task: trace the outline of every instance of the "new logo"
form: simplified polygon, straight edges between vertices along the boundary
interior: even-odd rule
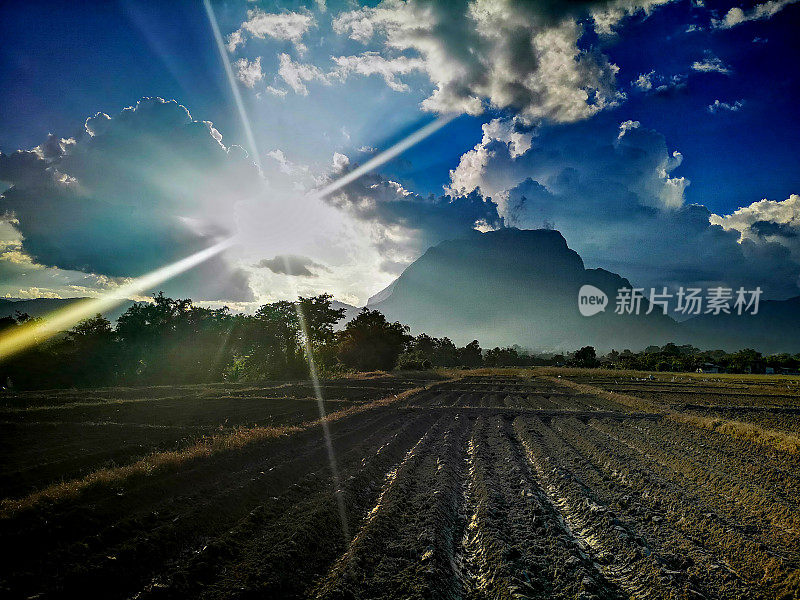
[[[592,316],[605,310],[608,304],[608,298],[605,292],[591,285],[582,285],[578,293],[578,307],[581,314],[586,317]]]

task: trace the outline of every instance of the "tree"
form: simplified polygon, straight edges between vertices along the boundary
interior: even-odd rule
[[[398,322],[392,323],[388,322],[383,314],[377,311],[364,308],[354,319],[349,322],[341,333],[338,346],[338,356],[342,363],[348,367],[361,371],[380,370],[390,370],[395,367],[399,356],[407,347],[413,338],[408,334],[409,328]]]
[[[496,347],[487,351],[484,357],[484,363],[488,366],[494,366],[498,367],[505,366],[517,366],[520,362],[520,358],[516,349],[511,347],[503,348]]]
[[[114,344],[114,332],[110,321],[98,313],[93,317],[82,320],[67,332],[62,351],[69,356],[69,360],[65,361],[63,369],[68,372],[73,385],[99,385],[106,384],[113,380],[117,364],[116,348]]]
[[[228,374],[233,378],[268,379],[307,377],[309,373],[307,352],[311,352],[317,366],[323,373],[334,368],[336,364],[336,338],[334,327],[344,316],[344,309],[332,309],[332,298],[328,293],[312,297],[300,297],[297,302],[281,301],[262,305],[252,317],[244,317],[237,351]]]
[[[329,293],[312,297],[300,297],[297,304],[298,309],[302,315],[312,348],[316,350],[324,345],[332,342],[334,337],[334,326],[345,316],[345,309],[332,309],[332,297]]]
[[[584,367],[594,367],[598,364],[595,348],[591,346],[585,346],[574,353],[571,362],[571,366]]]
[[[113,329],[110,321],[98,313],[96,316],[82,320],[67,333],[67,338],[74,343],[80,345],[102,343],[109,341],[113,335]]]
[[[143,383],[202,382],[219,380],[228,365],[233,359],[233,351],[241,342],[241,332],[237,329],[243,321],[231,315],[227,307],[215,309],[193,306],[191,299],[173,299],[165,296],[162,292],[153,297],[153,302],[134,303],[118,320],[116,330],[120,345],[120,375],[124,380]]]
[[[458,349],[458,361],[461,365],[473,367],[481,366],[483,362],[482,350],[478,341],[474,340],[462,348]]]

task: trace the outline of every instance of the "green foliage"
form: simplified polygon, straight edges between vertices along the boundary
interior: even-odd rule
[[[356,317],[349,322],[339,336],[338,355],[342,363],[349,368],[361,371],[382,370],[392,370],[396,365],[399,357],[409,346],[413,339],[408,332],[410,328],[398,322],[390,323],[382,313],[364,308]]]
[[[627,349],[620,352],[613,350],[599,360],[599,364],[604,367],[635,370],[693,372],[713,365],[726,372],[737,373],[764,373],[768,367],[779,370],[797,371],[800,364],[800,355],[778,354],[764,357],[761,353],[751,349],[744,349],[731,353],[720,350],[702,351],[690,345],[678,345],[669,343],[661,347],[651,346],[639,353],[634,353]]]
[[[518,346],[483,350],[477,340],[458,348],[448,337],[436,338],[424,333],[412,338],[406,325],[389,322],[379,311],[364,309],[339,332],[334,327],[344,316],[344,309],[332,309],[332,297],[327,294],[265,304],[252,315],[232,314],[227,307],[215,309],[195,306],[190,299],[172,299],[159,292],[151,302],[134,303],[118,320],[115,327],[100,314],[82,321],[63,334],[0,363],[0,386],[12,389],[189,383],[307,378],[312,363],[320,376],[329,377],[347,369],[360,371],[444,367],[506,367],[542,365],[619,368],[637,370],[694,371],[711,363],[729,372],[796,371],[800,365],[800,355],[779,354],[765,357],[751,348],[728,354],[722,350],[702,351],[689,345],[650,346],[640,353],[613,350],[598,360],[595,349],[588,345],[568,355],[536,355]],[[0,318],[0,331],[19,327],[33,319],[19,312],[13,317]]]

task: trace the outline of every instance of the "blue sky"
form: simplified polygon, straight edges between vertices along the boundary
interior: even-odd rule
[[[589,2],[579,10],[554,2],[497,1],[489,11],[472,2],[385,1],[363,5],[347,2],[212,2],[257,146],[251,148],[202,2],[23,3],[4,7],[0,27],[0,179],[6,220],[0,224],[0,296],[95,294],[158,265],[159,257],[177,258],[222,233],[242,233],[246,243],[216,263],[170,284],[172,293],[242,304],[326,290],[357,304],[385,285],[431,244],[473,228],[556,226],[590,266],[604,266],[645,284],[763,283],[773,298],[797,295],[800,173],[797,57],[800,3],[773,0],[746,3],[649,0]],[[441,115],[457,116],[450,124],[330,198],[310,200],[307,192],[337,178]],[[319,268],[296,277],[254,265],[282,255],[302,256]],[[100,111],[110,117],[101,134],[87,134],[84,121]],[[49,134],[67,141],[49,155],[39,149]],[[256,152],[264,172],[242,171]],[[265,180],[266,192],[255,201],[250,192]],[[144,97],[165,99],[163,105],[150,101],[124,113]],[[39,160],[34,175],[18,166]],[[175,200],[190,191],[203,200]],[[200,173],[205,181],[201,192],[193,187]],[[149,235],[152,251],[140,251]]]

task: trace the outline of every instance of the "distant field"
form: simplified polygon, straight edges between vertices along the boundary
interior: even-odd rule
[[[2,413],[4,497],[0,518],[0,595],[15,598],[370,598],[725,599],[798,599],[800,592],[800,449],[792,445],[800,411],[800,380],[777,377],[702,377],[587,370],[464,370],[323,382],[330,440],[324,437],[311,387],[306,382],[258,386],[198,386],[33,394],[8,400]],[[338,481],[332,478],[328,442],[334,451]]]

